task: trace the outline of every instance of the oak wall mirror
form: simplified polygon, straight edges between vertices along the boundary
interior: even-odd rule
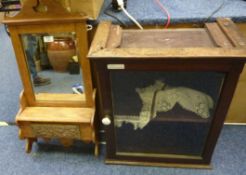
[[[55,2],[49,1],[44,1],[48,8],[48,10],[44,12],[37,12],[33,7],[36,5],[34,0],[29,1],[33,3],[25,3],[24,10],[20,12],[16,17],[8,18],[5,21],[8,25],[11,35],[13,45],[16,55],[20,73],[22,79],[24,90],[24,94],[28,102],[32,106],[52,106],[91,107],[92,105],[93,94],[90,68],[88,59],[86,57],[88,49],[87,42],[86,15],[84,14],[73,14],[59,8]]]
[[[76,46],[77,41],[75,32],[69,33],[51,33],[29,34],[21,34],[22,44],[25,51],[25,60],[27,64],[30,80],[31,78],[32,87],[36,98],[43,94],[74,94],[83,94],[84,92],[81,70],[80,58],[78,54],[77,44]]]

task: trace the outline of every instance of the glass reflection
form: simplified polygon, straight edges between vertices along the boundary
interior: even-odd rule
[[[219,97],[225,74],[216,72],[163,72],[153,71],[149,72],[141,71],[113,71],[110,73],[112,92],[112,99],[115,130],[116,149],[117,155],[138,156],[174,157],[181,158],[188,156],[193,156],[198,157],[202,156],[204,148]]]
[[[82,77],[80,67],[80,61],[78,55],[76,44],[76,36],[74,32],[69,33],[60,33],[50,34],[46,33],[36,34],[27,34],[21,35],[23,46],[25,50],[26,61],[28,66],[30,75],[32,82],[33,88],[35,93],[79,93],[77,94],[83,93],[83,88]]]

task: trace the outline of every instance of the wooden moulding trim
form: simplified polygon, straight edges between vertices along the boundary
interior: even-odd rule
[[[149,35],[151,31],[152,32],[159,32],[163,33],[164,31],[166,32],[181,31],[195,32],[198,31],[204,31],[204,28],[174,28],[170,29],[170,28],[164,30],[162,29],[151,29],[153,28],[146,30],[138,30],[137,32],[140,33],[145,33]],[[122,31],[129,33],[136,33],[136,31],[137,30],[129,29],[125,29]]]
[[[95,114],[96,110],[95,103],[96,93],[96,89],[94,89],[92,99],[93,97],[93,102],[92,111],[93,109],[92,113],[91,122],[90,120],[90,125],[92,129],[92,138],[95,144],[96,140],[95,125],[94,127],[95,123],[94,124],[95,119]]]
[[[62,19],[56,19],[55,21],[52,19],[47,18],[39,19],[38,21],[35,19],[27,21],[25,20],[21,20],[15,21],[6,19],[4,21],[3,19],[3,23],[9,25],[16,25],[14,26],[22,25],[39,24],[41,23],[46,24],[51,24],[68,23],[82,23],[80,22],[85,21],[85,19],[81,19],[81,17],[76,18],[72,19],[66,19],[60,18]]]
[[[19,34],[23,34],[38,33],[58,33],[71,32],[75,32],[75,24],[73,23],[65,23],[61,22],[57,24],[50,24],[46,25],[38,24],[34,24],[24,25],[16,26],[16,28]]]
[[[42,93],[38,93],[40,94],[35,94],[35,100],[36,98],[35,105],[33,106],[54,107],[75,107],[87,107],[86,103],[85,94],[58,94]]]
[[[11,25],[17,25],[34,24],[38,24],[42,23],[46,24],[51,23],[58,23],[63,22],[63,23],[67,22],[71,23],[72,22],[79,22],[84,21],[87,19],[87,15],[84,13],[71,13],[67,11],[60,4],[55,1],[49,0],[42,0],[42,3],[47,7],[47,11],[45,12],[37,12],[32,8],[37,5],[36,4],[36,0],[26,0],[24,3],[20,13],[13,17],[5,17],[4,21],[2,21],[6,24]]]
[[[209,165],[205,164],[186,164],[168,163],[152,162],[147,162],[143,161],[145,162],[137,161],[138,162],[132,161],[116,160],[110,159],[106,159],[105,162],[107,164],[121,164],[130,165],[137,166],[135,165],[142,166],[149,166],[166,167],[183,168],[188,168],[205,169],[212,169],[212,166],[208,164]]]
[[[96,90],[94,90],[92,96],[93,100],[93,104],[92,109],[94,109],[93,112],[93,117],[91,119],[90,124],[91,122],[91,127],[94,128],[94,122],[95,108],[95,102],[96,94]]]
[[[218,20],[217,18],[217,22],[220,27],[225,34],[235,47],[237,47],[246,48],[246,39],[244,37],[239,31],[238,27],[234,24],[232,20],[228,18],[219,18]]]
[[[84,124],[82,123],[89,124],[90,124],[92,116],[93,118],[94,116],[94,110],[96,109],[88,108],[77,108],[57,107],[28,107],[16,117],[16,121],[19,123],[20,122],[27,122],[48,123],[64,123],[64,124],[69,123]]]
[[[216,46],[224,48],[232,48],[233,46],[232,44],[221,30],[217,23],[206,23],[205,26],[206,27],[208,32],[216,45]]]
[[[202,157],[201,156],[197,156],[183,155],[167,154],[161,154],[155,153],[157,154],[151,153],[142,153],[126,152],[116,152],[116,155],[119,156],[129,156],[144,157],[149,157],[154,158],[152,157],[159,158],[174,158],[183,159],[187,159],[202,160]]]
[[[79,101],[77,102],[85,101],[85,94],[64,94],[48,93],[37,93],[39,94],[35,94],[36,100],[41,101],[63,101],[74,102]]]
[[[67,101],[69,100],[59,101],[58,100],[56,101],[52,100],[48,101],[39,101],[37,100],[33,106],[36,107],[90,107],[92,106],[88,106],[88,105],[86,101]]]
[[[92,59],[101,58],[155,58],[179,58],[190,59],[200,57],[199,59],[207,58],[211,58],[213,59],[214,57],[223,59],[226,57],[230,58],[228,57],[239,58],[244,59],[246,62],[246,49],[234,48],[236,49],[220,48],[168,48],[164,49],[142,48],[124,48],[108,49],[106,48],[93,53],[90,53],[89,57]]]
[[[31,106],[36,107],[88,107],[88,106],[85,101],[69,101],[71,102],[67,101],[56,101],[52,100],[54,101],[36,101],[34,105]]]
[[[96,52],[105,48],[108,40],[111,27],[111,22],[107,21],[103,22],[101,22],[98,27],[96,33],[92,42],[91,47],[89,51],[89,55],[94,54]]]
[[[27,99],[29,105],[33,105],[35,103],[34,100],[34,96],[31,82],[27,66],[26,61],[24,55],[24,51],[23,46],[20,40],[18,31],[17,30],[15,26],[11,26],[10,25],[9,30],[11,34],[12,45],[13,45],[15,53],[17,63],[21,77],[24,89],[26,99]]]
[[[86,25],[85,23],[83,24],[76,24],[75,26],[75,30],[77,37],[77,44],[79,52],[80,63],[82,71],[84,85],[85,91],[86,105],[87,103],[88,107],[92,107],[93,105],[93,100],[92,98],[93,94],[93,90],[91,76],[91,72],[89,60],[87,59],[88,47],[87,41],[88,43],[87,36]],[[82,82],[82,78],[81,76],[81,80]]]
[[[122,35],[123,31],[122,33],[122,28],[120,26],[116,25],[112,25],[111,28],[110,33],[107,44],[106,43],[106,48],[116,48],[120,46],[121,45]]]
[[[28,106],[24,91],[25,90],[22,90],[19,97],[20,105],[20,109],[22,110],[26,109],[24,108]]]
[[[169,27],[169,29],[186,28],[203,28],[204,26],[204,24],[202,23],[176,23],[177,24],[171,24]],[[147,29],[159,29],[163,30],[164,28],[164,26],[160,24],[156,25],[144,25],[144,29],[146,30]],[[236,23],[236,25],[240,28],[244,28],[244,27],[246,24],[242,22],[240,23]],[[137,26],[128,26],[127,29],[138,29]]]
[[[24,94],[24,90],[22,90],[19,96],[19,98],[20,106],[18,111],[16,115],[16,116],[20,115],[27,106],[28,105]],[[17,119],[15,122],[17,123]]]

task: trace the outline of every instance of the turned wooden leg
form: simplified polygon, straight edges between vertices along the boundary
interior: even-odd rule
[[[99,154],[99,147],[98,143],[95,143],[94,154],[96,156],[100,155]]]
[[[22,135],[22,130],[19,130],[19,139],[23,140],[24,138],[23,133]]]
[[[35,138],[27,138],[26,142],[26,146],[25,149],[26,153],[30,153],[32,149],[32,146],[33,142],[37,141],[37,139]]]

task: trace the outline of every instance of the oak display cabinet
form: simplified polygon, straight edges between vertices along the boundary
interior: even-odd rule
[[[146,165],[203,168],[209,168],[211,158],[238,80],[246,59],[245,40],[238,31],[234,23],[229,19],[219,19],[214,23],[206,23],[204,28],[191,29],[139,30],[124,30],[119,27],[108,22],[100,23],[89,53],[95,76],[97,91],[99,95],[101,119],[106,131],[106,163],[113,164]]]
[[[92,87],[90,65],[86,56],[88,51],[86,22],[87,16],[82,13],[69,13],[55,1],[45,0],[41,1],[38,7],[35,0],[27,0],[23,5],[21,12],[13,17],[5,17],[4,22],[8,27],[16,57],[20,74],[24,89],[20,96],[20,108],[16,118],[16,122],[19,127],[19,137],[26,140],[26,152],[30,152],[32,148],[32,144],[39,138],[43,139],[47,141],[54,138],[59,139],[64,146],[70,146],[74,140],[81,140],[87,143],[91,142],[95,143],[95,155],[98,155],[98,143],[96,137],[94,124],[95,106],[95,91]],[[71,75],[67,69],[70,62],[75,63],[80,70],[73,71]]]

